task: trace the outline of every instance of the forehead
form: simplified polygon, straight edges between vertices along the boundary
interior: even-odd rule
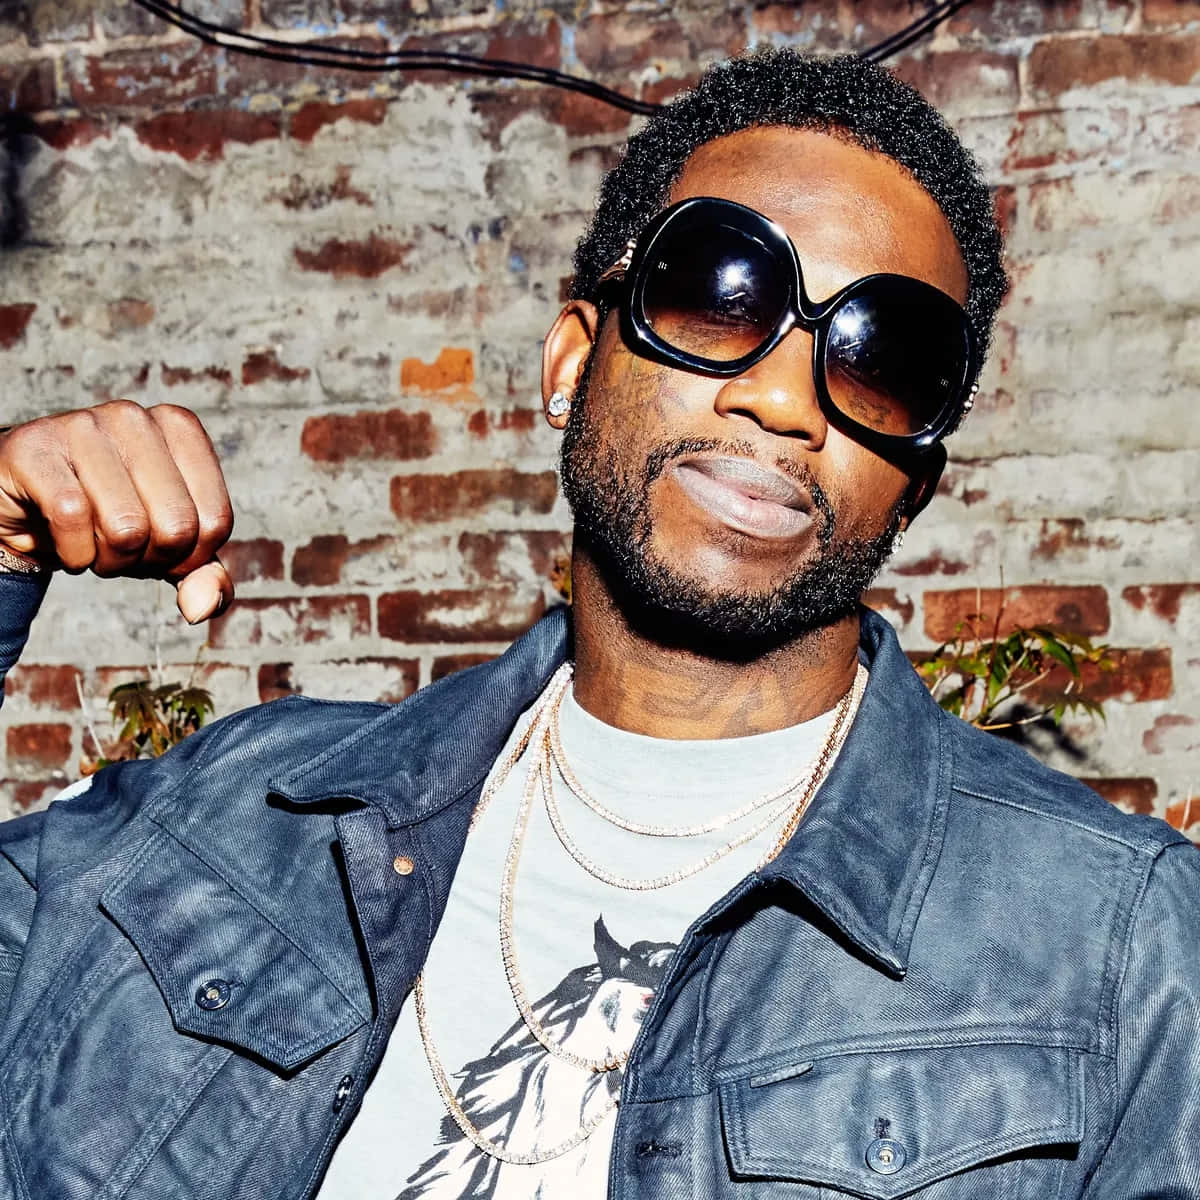
[[[689,159],[671,191],[671,202],[698,195],[711,195],[736,201],[770,216],[788,232],[800,255],[807,291],[815,300],[829,295],[856,279],[875,272],[893,272],[922,279],[964,302],[968,277],[955,237],[935,200],[892,159],[821,132],[781,127],[758,127],[727,135],[701,146]]]

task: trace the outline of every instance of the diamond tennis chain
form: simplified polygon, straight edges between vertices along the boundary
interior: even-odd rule
[[[531,810],[540,785],[549,820],[565,850],[590,875],[614,886],[639,891],[669,886],[698,873],[768,829],[789,807],[788,801],[798,790],[802,793],[776,841],[758,864],[759,870],[775,857],[794,833],[846,736],[864,690],[868,672],[859,664],[852,687],[839,703],[833,725],[814,761],[786,786],[705,825],[689,829],[635,825],[620,818],[589,797],[566,765],[558,733],[558,712],[572,677],[572,666],[565,662],[552,678],[538,702],[523,733],[481,796],[469,827],[473,830],[490,802],[532,744],[534,750],[508,849],[500,894],[500,949],[507,981],[526,1028],[549,1054],[591,1073],[607,1073],[625,1066],[630,1051],[591,1060],[574,1054],[550,1036],[533,1011],[517,965],[513,924],[513,901],[517,871]],[[692,837],[724,827],[779,800],[765,819],[692,865],[651,880],[631,880],[610,874],[586,857],[565,831],[553,794],[553,774],[556,766],[571,791],[600,816],[629,831],[649,836]],[[422,1044],[443,1104],[462,1133],[482,1152],[506,1164],[535,1165],[562,1156],[583,1143],[619,1104],[616,1096],[566,1140],[547,1150],[514,1154],[479,1131],[457,1100],[430,1034],[423,971],[414,982],[414,1000]]]

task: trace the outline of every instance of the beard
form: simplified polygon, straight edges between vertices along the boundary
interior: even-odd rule
[[[649,497],[652,485],[673,461],[688,455],[711,452],[754,457],[754,448],[749,443],[714,439],[680,439],[657,446],[636,473],[622,472],[616,455],[605,451],[587,417],[586,385],[578,390],[562,443],[560,465],[561,487],[574,515],[576,543],[592,558],[626,620],[633,628],[660,643],[688,649],[706,656],[737,660],[751,659],[843,620],[856,612],[862,595],[889,556],[905,508],[903,497],[893,508],[883,530],[877,537],[859,538],[839,534],[835,507],[809,470],[785,459],[775,465],[805,488],[811,498],[818,543],[816,553],[768,588],[752,591],[722,588],[718,582],[680,573],[653,552]]]

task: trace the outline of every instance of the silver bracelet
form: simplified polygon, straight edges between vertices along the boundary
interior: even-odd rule
[[[43,575],[49,573],[49,568],[41,562],[9,550],[0,544],[0,572],[30,575]]]

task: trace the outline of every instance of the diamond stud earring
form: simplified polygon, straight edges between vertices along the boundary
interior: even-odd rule
[[[547,410],[551,417],[560,417],[566,415],[571,409],[571,399],[564,392],[556,391],[548,399]]]

